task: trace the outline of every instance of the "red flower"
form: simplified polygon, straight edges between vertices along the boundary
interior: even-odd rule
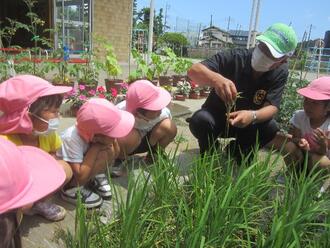
[[[97,90],[99,93],[103,93],[106,92],[105,88],[103,86],[99,86],[97,89]]]
[[[118,92],[116,88],[111,88],[110,91],[111,89],[111,94],[114,98],[115,97],[118,95]]]
[[[101,98],[105,98],[107,97],[103,94],[98,94],[98,97]]]

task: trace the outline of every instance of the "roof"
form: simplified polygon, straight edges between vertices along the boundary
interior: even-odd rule
[[[244,36],[248,37],[249,31],[239,30],[230,30],[228,31],[231,36]]]

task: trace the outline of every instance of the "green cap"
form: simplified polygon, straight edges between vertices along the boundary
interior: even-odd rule
[[[276,23],[271,26],[263,33],[260,35],[256,37],[256,39],[266,44],[270,51],[274,57],[275,58],[279,58],[285,56],[292,56],[297,45],[297,37],[295,32],[292,27],[282,23]]]

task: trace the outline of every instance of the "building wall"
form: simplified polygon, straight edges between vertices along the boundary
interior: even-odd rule
[[[93,23],[93,35],[101,35],[109,40],[113,46],[118,60],[124,62],[128,62],[129,52],[129,46],[131,29],[132,9],[132,0],[97,0],[92,4],[94,4]]]

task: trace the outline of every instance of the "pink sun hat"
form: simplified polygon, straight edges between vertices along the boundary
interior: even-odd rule
[[[133,128],[135,120],[134,116],[130,113],[125,111],[120,110],[114,105],[110,102],[105,99],[93,98],[86,102],[82,106],[77,113],[77,124],[76,124],[79,134],[88,142],[90,142],[96,134],[102,134],[109,137],[114,138],[118,138],[126,136]]]
[[[32,122],[28,114],[28,107],[40,97],[51,95],[67,93],[72,90],[72,87],[60,86],[54,86],[44,79],[31,75],[21,75],[19,76],[13,77],[5,81],[0,84],[0,133],[6,134],[11,133],[31,133],[33,127]]]
[[[31,203],[35,202],[57,190],[64,182],[65,178],[65,173],[56,160],[49,154],[35,147],[29,146],[17,146],[11,142],[0,137],[0,174],[1,178],[0,183],[0,214],[10,210],[22,207]]]
[[[314,80],[307,86],[296,91],[299,93],[299,94],[305,97],[315,100],[330,100],[330,77],[321,77],[319,78]]]
[[[146,80],[138,80],[131,84],[128,89],[126,96],[126,110],[134,114],[138,108],[142,108],[148,110],[156,111],[160,110],[164,108],[169,104],[171,100],[171,96],[169,92],[162,88],[153,85],[150,81]]]

